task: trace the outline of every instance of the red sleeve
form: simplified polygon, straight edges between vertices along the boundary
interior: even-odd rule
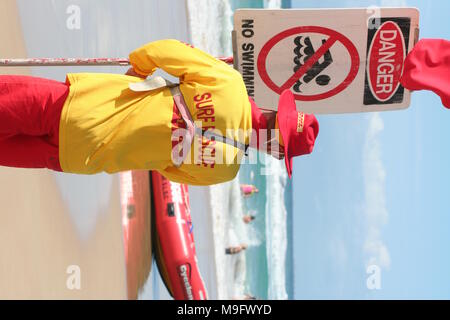
[[[265,116],[263,115],[261,111],[252,98],[248,97],[251,105],[252,119],[252,129],[256,130],[258,137],[259,135],[259,129],[265,129],[267,128],[267,124]]]
[[[406,58],[404,65],[404,69],[402,77],[400,81],[405,88],[412,90],[431,90],[440,96],[445,107],[450,108],[450,41],[439,39],[421,39],[416,45]]]

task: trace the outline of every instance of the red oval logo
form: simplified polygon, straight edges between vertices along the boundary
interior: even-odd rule
[[[405,58],[405,49],[404,38],[401,30],[397,24],[391,21],[387,21],[381,25],[375,34],[369,50],[369,60],[367,68],[370,89],[377,100],[384,102],[390,99],[396,92],[400,84],[400,79],[403,67],[403,62]]]

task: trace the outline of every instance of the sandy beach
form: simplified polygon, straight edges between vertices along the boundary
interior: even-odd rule
[[[125,268],[121,235],[119,196],[117,179],[108,197],[112,200],[101,215],[102,219],[97,223],[91,237],[85,242],[80,241],[68,214],[68,208],[62,198],[53,174],[47,170],[32,170],[1,168],[0,169],[0,197],[1,209],[0,238],[0,299],[41,299],[90,298],[121,299],[126,297]],[[15,1],[7,0],[1,2],[0,19],[0,51],[2,57],[27,57]],[[79,266],[81,290],[67,288],[66,283],[72,270],[70,266]],[[29,74],[31,70],[25,69],[3,68],[0,73]]]
[[[0,6],[1,10],[0,11],[0,54],[2,58],[26,57],[26,50],[23,38],[21,25],[20,25],[18,9],[15,0],[3,0]],[[7,68],[3,67],[0,74],[30,74],[29,68]]]

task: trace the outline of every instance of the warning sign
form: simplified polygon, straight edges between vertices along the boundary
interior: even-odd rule
[[[379,27],[368,30],[367,55],[367,59],[365,80],[364,105],[385,104],[402,103],[405,89],[400,85],[400,79],[403,69],[403,62],[406,57],[406,53],[408,49],[410,26],[410,18],[391,18],[380,20]],[[373,25],[373,21],[370,21],[369,25]]]
[[[399,82],[405,57],[414,44],[415,34],[418,30],[418,10],[409,8],[369,9],[295,10],[237,10],[234,17],[235,28],[233,38],[235,68],[241,72],[249,94],[259,105],[276,110],[279,96],[283,90],[288,89],[292,91],[297,102],[297,109],[311,113],[333,113],[379,111],[405,108],[409,106],[409,91],[404,89]]]
[[[359,66],[359,56],[356,48],[350,40],[341,34],[333,30],[321,27],[313,26],[306,27],[297,27],[282,32],[271,39],[265,44],[260,53],[257,61],[258,71],[264,83],[275,92],[279,94],[286,89],[293,88],[295,99],[303,101],[311,101],[325,99],[337,94],[346,88],[353,80],[356,77]],[[267,71],[267,58],[270,51],[279,41],[292,35],[297,35],[294,39],[295,48],[293,50],[295,54],[293,61],[295,65],[293,69],[294,73],[281,86],[277,86],[270,78]],[[326,88],[330,84],[331,78],[326,72],[333,62],[333,57],[329,49],[339,41],[345,48],[349,57],[350,63],[349,71],[346,77],[333,88],[327,88],[328,90],[321,93],[306,94],[301,90],[314,79],[312,87],[317,87],[316,90],[320,91],[321,87]],[[311,32],[316,34],[316,40],[319,39],[319,44],[315,49],[312,40]]]

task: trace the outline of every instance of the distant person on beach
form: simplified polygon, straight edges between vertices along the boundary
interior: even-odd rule
[[[225,249],[225,254],[230,254],[228,255],[236,254],[242,251],[247,249],[247,245],[246,244],[242,244],[238,246],[229,247]]]
[[[240,185],[242,195],[245,197],[249,197],[253,195],[254,193],[258,193],[259,191],[257,187],[253,185],[243,184]]]
[[[131,170],[156,170],[170,180],[193,185],[208,185],[229,181],[235,177],[250,146],[272,155],[280,160],[284,158],[289,177],[292,171],[292,157],[312,153],[319,128],[315,115],[308,115],[297,111],[293,93],[287,89],[279,96],[278,111],[262,111],[248,95],[242,76],[227,64],[200,50],[176,40],[159,40],[145,45],[130,53],[129,59],[132,66],[125,75],[100,73],[68,73],[65,83],[36,77],[7,75],[0,75],[0,166],[27,168],[48,168],[56,171],[79,174],[113,173]],[[173,84],[159,76],[144,80],[159,68],[179,79],[179,84]]]
[[[255,215],[249,214],[245,215],[243,217],[243,222],[247,224],[254,220],[255,219]]]

